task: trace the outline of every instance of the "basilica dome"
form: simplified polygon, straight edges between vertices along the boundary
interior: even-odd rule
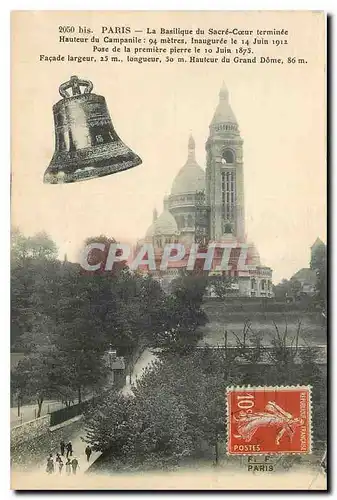
[[[190,136],[188,144],[188,158],[186,163],[180,170],[175,178],[173,182],[171,191],[171,195],[178,195],[188,193],[194,193],[205,189],[205,172],[196,161],[195,156],[195,142],[192,136]]]
[[[153,225],[153,234],[156,235],[172,235],[177,233],[178,231],[177,223],[176,223],[175,219],[171,213],[166,209],[165,209],[161,215],[158,218]]]

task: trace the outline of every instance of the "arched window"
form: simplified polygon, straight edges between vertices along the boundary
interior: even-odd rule
[[[187,222],[188,227],[192,227],[193,225],[193,219],[192,215],[188,215],[188,224]]]
[[[230,222],[226,222],[225,224],[224,222],[224,227],[223,232],[226,234],[232,234],[233,232],[233,228],[231,223]]]
[[[235,215],[236,193],[236,176],[234,170],[222,171],[222,187],[221,185],[222,193],[223,213],[223,217],[229,221],[233,220]]]
[[[222,158],[224,160],[223,163],[229,164],[233,164],[234,162],[234,152],[231,150],[227,149],[223,151]]]

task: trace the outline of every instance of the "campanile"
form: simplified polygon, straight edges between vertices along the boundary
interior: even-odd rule
[[[243,157],[242,153],[243,143],[236,118],[229,103],[229,93],[224,83],[219,93],[219,102],[209,128],[210,132],[206,145],[207,158],[206,163],[206,202],[210,209],[210,240],[219,240],[227,233],[232,233],[239,241],[244,241],[245,237],[244,214],[244,191],[243,168]]]

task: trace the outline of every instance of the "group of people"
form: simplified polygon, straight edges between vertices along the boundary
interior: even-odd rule
[[[76,475],[77,471],[79,468],[79,462],[76,456],[73,456],[73,449],[71,441],[66,444],[63,439],[60,442],[60,453],[56,453],[55,461],[51,453],[47,459],[47,463],[46,472],[49,474],[53,474],[58,470],[59,474],[63,474],[62,473],[63,468],[65,464],[65,470],[67,475]],[[89,445],[85,448],[85,452],[88,462],[89,462],[92,451]]]

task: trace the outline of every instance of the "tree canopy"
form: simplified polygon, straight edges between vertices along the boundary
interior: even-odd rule
[[[207,320],[202,310],[203,283],[192,275],[182,276],[176,281],[172,295],[165,294],[159,283],[151,277],[132,272],[122,260],[112,272],[82,272],[80,265],[67,262],[61,262],[56,259],[56,247],[46,235],[40,234],[27,239],[16,230],[13,237],[12,293],[12,348],[26,352],[26,359],[19,363],[14,374],[16,390],[23,395],[29,393],[39,401],[46,397],[59,397],[63,400],[74,399],[74,392],[80,401],[83,392],[104,385],[107,373],[105,355],[110,345],[117,349],[119,355],[125,356],[131,368],[138,354],[147,346],[161,346],[166,349],[182,353],[188,346],[196,344],[201,337],[197,327]],[[102,236],[88,238],[84,244],[100,241],[104,243],[106,250],[116,240]],[[25,381],[29,373],[29,379],[36,380],[30,387]],[[31,242],[39,242],[41,249],[37,250]],[[173,338],[162,332],[175,331]]]
[[[132,396],[108,391],[95,411],[91,411],[85,416],[87,440],[94,449],[102,452],[105,460],[110,461],[112,468],[154,468],[180,465],[189,457],[205,456],[212,457],[217,463],[226,438],[226,388],[233,385],[264,385],[266,379],[270,385],[311,385],[313,389],[313,404],[314,439],[324,440],[326,430],[320,420],[326,408],[324,384],[324,377],[315,361],[314,351],[310,348],[298,350],[298,333],[291,339],[286,330],[282,332],[276,326],[274,338],[269,350],[260,342],[258,336],[248,328],[243,333],[243,339],[239,339],[235,349],[196,349],[177,360],[176,353],[169,352],[146,368],[143,375],[132,388]]]
[[[316,291],[315,298],[317,303],[325,314],[326,309],[327,291],[327,263],[326,246],[323,242],[315,248],[312,254],[310,265],[311,269],[315,270],[317,279],[316,284]]]

